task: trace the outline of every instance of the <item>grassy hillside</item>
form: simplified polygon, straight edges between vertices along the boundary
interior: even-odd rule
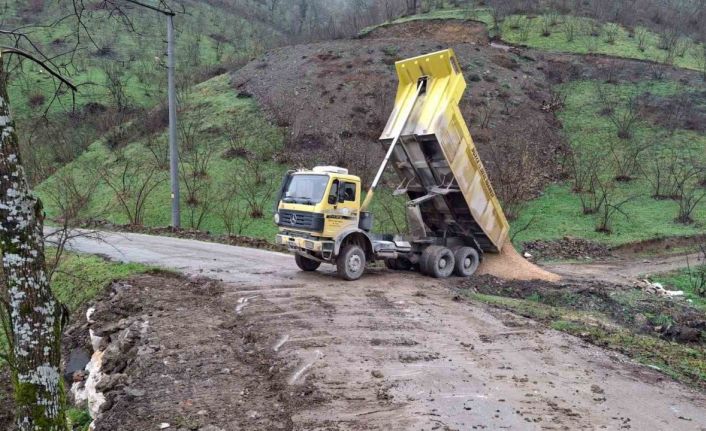
[[[571,178],[551,185],[536,199],[528,202],[513,225],[516,243],[537,239],[554,239],[569,235],[614,245],[661,236],[690,235],[703,231],[706,220],[706,205],[702,201],[691,214],[691,223],[675,223],[679,203],[672,198],[654,199],[649,173],[653,160],[663,160],[673,150],[694,155],[695,159],[705,163],[706,136],[700,128],[698,114],[692,123],[675,122],[667,118],[676,101],[688,101],[688,112],[701,112],[706,105],[697,82],[674,74],[663,77],[648,75],[627,79],[624,75],[607,84],[603,78],[580,75],[553,88],[567,98],[556,113],[568,141],[577,154],[592,154],[596,160],[596,176],[609,190],[609,205],[620,205],[610,218],[610,233],[596,231],[602,213],[583,214],[581,200],[587,195],[574,192]],[[251,95],[234,90],[227,75],[221,75],[182,92],[179,122],[181,154],[182,225],[219,234],[228,232],[272,240],[276,230],[271,218],[272,196],[284,170],[298,166],[285,145],[292,122],[277,121],[282,127],[271,123],[258,105],[258,98],[267,98],[269,93]],[[128,123],[104,136],[75,161],[37,188],[47,204],[49,217],[60,218],[65,177],[74,177],[79,194],[85,197],[80,216],[84,219],[102,219],[121,224],[135,221],[136,196],[142,185],[154,190],[144,201],[141,222],[149,226],[167,226],[170,220],[170,196],[166,165],[166,131],[164,123],[147,130],[137,127],[142,121],[150,123],[153,112],[145,118]],[[404,198],[392,199],[389,193],[381,193],[374,202],[378,231],[404,231],[403,213]],[[295,54],[309,76],[319,63],[329,72],[356,59],[325,60],[308,52]],[[640,99],[640,110],[627,138],[618,138],[614,118],[622,116],[630,102]],[[632,147],[647,145],[630,169],[630,181],[615,181],[619,168]],[[246,67],[259,79],[276,75],[272,70],[277,53]],[[269,110],[291,111],[299,108],[274,104]],[[471,91],[477,90],[484,83],[470,79]],[[425,17],[436,17],[455,12],[441,11]],[[470,118],[472,134],[479,131]],[[606,94],[602,100],[597,89]],[[275,101],[292,99],[274,97]],[[335,115],[348,115],[343,110]],[[122,136],[116,143],[115,134]]]
[[[84,18],[88,33],[80,35],[86,39],[74,55],[61,55],[54,60],[64,74],[80,87],[74,100],[79,108],[90,101],[108,105],[116,103],[115,92],[120,90],[128,106],[152,106],[164,97],[166,86],[166,26],[164,17],[158,14],[135,10],[129,15],[130,24],[110,16],[107,11],[89,9]],[[278,33],[258,22],[245,19],[207,2],[190,2],[187,6],[189,14],[175,16],[177,71],[192,73],[202,67],[227,62],[262,51]],[[26,63],[16,75],[10,90],[16,117],[23,119],[44,111],[49,104],[55,89],[55,81],[46,73],[36,66]],[[69,18],[52,25],[33,28],[31,32],[32,41],[50,56],[71,52],[76,44],[75,22]],[[9,18],[8,25],[33,23],[45,25],[71,12],[66,2],[45,2],[39,7],[30,9],[26,2],[12,1],[6,3],[3,15]],[[71,110],[74,99],[67,91],[51,105],[51,112]],[[117,90],[110,82],[118,77],[121,87]]]
[[[623,214],[617,213],[613,219],[611,235],[595,231],[600,214],[583,215],[580,194],[571,191],[571,182],[551,185],[540,198],[530,202],[515,224],[515,229],[530,223],[530,227],[516,236],[516,243],[538,239],[556,239],[566,236],[585,238],[614,245],[664,236],[693,235],[703,232],[706,221],[706,204],[700,202],[692,216],[694,222],[687,224],[676,222],[678,203],[671,199],[654,199],[650,179],[654,180],[653,168],[655,160],[666,157],[672,148],[682,155],[691,154],[706,165],[706,135],[700,132],[681,129],[669,130],[643,117],[637,121],[631,139],[625,140],[616,137],[616,127],[607,115],[601,113],[606,108],[596,94],[596,85],[607,86],[618,102],[615,110],[624,109],[627,98],[648,94],[658,98],[685,96],[700,97],[698,92],[677,82],[645,80],[635,84],[610,85],[595,81],[577,81],[560,86],[559,90],[566,96],[565,108],[558,114],[569,142],[577,153],[595,155],[593,161],[599,165],[598,173],[605,182],[616,176],[616,164],[631,145],[649,146],[638,156],[638,164],[633,170],[634,179],[628,182],[613,181],[612,202],[617,203],[630,199],[622,208]]]
[[[469,19],[482,22],[488,26],[490,33],[505,42],[553,52],[560,52],[580,54],[603,54],[617,57],[651,61],[672,64],[678,67],[702,71],[706,66],[706,55],[703,44],[684,37],[672,36],[663,38],[655,32],[645,28],[629,29],[615,23],[603,23],[590,18],[567,16],[554,13],[540,16],[519,14],[504,17],[496,29],[491,10],[484,8],[477,9],[443,9],[424,14],[407,16],[377,26],[373,26],[363,29],[359,35],[366,35],[378,27],[401,24],[412,21],[436,19]]]

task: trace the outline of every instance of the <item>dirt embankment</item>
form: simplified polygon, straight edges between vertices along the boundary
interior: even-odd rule
[[[374,29],[362,38],[367,39],[406,38],[413,39],[429,39],[452,44],[465,43],[484,45],[488,45],[489,39],[485,25],[471,21],[449,20],[440,19],[438,20],[424,20],[412,21],[401,24],[384,25]]]
[[[369,180],[382,156],[382,149],[377,140],[391,112],[397,85],[394,63],[398,60],[450,47],[454,49],[469,84],[468,90],[460,106],[491,177],[496,181],[512,160],[521,160],[520,154],[534,167],[532,175],[525,174],[525,180],[536,190],[558,175],[557,155],[564,151],[564,142],[558,132],[560,127],[551,109],[547,110],[545,105],[553,98],[542,68],[543,62],[491,47],[488,43],[485,27],[479,23],[455,21],[422,21],[380,28],[362,39],[337,41],[287,47],[269,52],[232,74],[232,82],[237,91],[254,96],[277,124],[287,128],[285,163],[294,166],[309,166],[315,163],[344,165]]]
[[[97,387],[106,396],[95,431],[128,431],[157,429],[158,424],[170,424],[169,430],[220,430],[228,424],[239,424],[237,429],[264,430],[292,429],[292,418],[302,405],[316,404],[316,391],[307,383],[283,391],[287,385],[284,370],[291,368],[285,357],[276,357],[266,333],[253,333],[247,321],[240,316],[237,298],[223,296],[224,289],[218,282],[200,278],[189,279],[161,273],[141,276],[115,283],[99,298],[90,325],[78,314],[77,320],[68,330],[65,337],[65,351],[86,347],[89,329],[102,338],[102,377]]]

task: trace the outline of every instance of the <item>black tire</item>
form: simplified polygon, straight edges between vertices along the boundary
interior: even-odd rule
[[[426,263],[427,269],[427,275],[436,278],[444,278],[448,277],[453,273],[455,261],[453,252],[449,249],[445,247],[438,247],[431,252]]]
[[[295,261],[298,267],[303,271],[309,272],[314,271],[319,268],[321,262],[311,259],[305,257],[299,254],[295,254]]]
[[[350,244],[343,247],[336,260],[337,272],[340,277],[346,280],[351,281],[359,279],[364,274],[366,263],[366,258],[365,253],[360,246],[354,244]]]
[[[412,269],[413,266],[409,259],[408,259],[404,257],[399,257],[396,259],[396,263],[398,270],[408,271]]]
[[[455,265],[454,266],[454,274],[461,277],[468,277],[474,274],[478,267],[480,262],[480,257],[478,251],[471,247],[460,247],[454,250]]]
[[[434,253],[446,247],[433,245],[425,248],[423,251],[419,260],[419,269],[422,274],[430,276],[433,276],[430,262]]]
[[[395,259],[391,258],[385,259],[385,265],[388,269],[395,270],[411,270],[412,266],[411,262],[407,259],[403,257],[399,257]]]

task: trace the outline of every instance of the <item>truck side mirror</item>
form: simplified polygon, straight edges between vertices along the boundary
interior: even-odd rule
[[[339,188],[340,190],[339,184],[340,184],[338,180],[334,180],[333,184],[332,184],[330,193],[328,197],[328,204],[332,205],[336,204],[339,200],[339,192],[340,194]]]

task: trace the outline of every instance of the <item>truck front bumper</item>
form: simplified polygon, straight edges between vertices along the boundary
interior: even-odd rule
[[[289,251],[296,252],[305,252],[319,257],[324,260],[330,260],[333,254],[334,248],[334,242],[332,241],[308,239],[284,234],[278,234],[276,237],[276,243],[287,247]]]

